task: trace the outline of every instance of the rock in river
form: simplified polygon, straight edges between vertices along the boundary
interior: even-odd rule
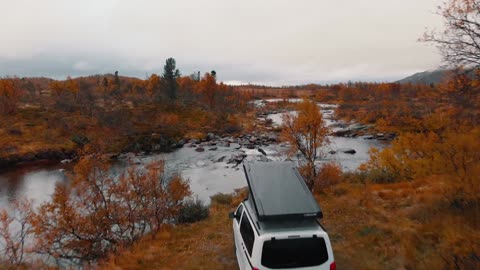
[[[226,157],[227,156],[223,156],[219,158],[214,162],[218,162],[216,163],[220,162],[224,162],[224,161]]]
[[[339,151],[344,153],[351,154],[355,154],[356,152],[357,151],[351,148],[342,148],[344,149],[339,149]]]
[[[222,141],[218,143],[217,146],[222,147],[230,147],[230,143],[227,141]]]
[[[253,144],[247,144],[246,147],[248,149],[255,149],[255,145]]]
[[[244,153],[238,153],[240,154],[232,155],[230,158],[227,162],[227,164],[236,163],[236,164],[240,164],[247,155]]]

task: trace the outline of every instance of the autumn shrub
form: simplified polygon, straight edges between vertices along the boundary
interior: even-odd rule
[[[178,176],[168,177],[164,172],[164,162],[160,161],[149,164],[146,168],[130,167],[121,175],[117,177],[113,175],[103,159],[95,156],[89,156],[81,159],[75,167],[71,184],[61,184],[57,185],[51,201],[43,203],[31,217],[32,231],[34,237],[33,252],[40,254],[47,255],[58,263],[77,264],[81,265],[95,262],[122,247],[130,246],[149,233],[156,234],[164,224],[169,223],[177,217],[183,207],[183,201],[190,193],[188,182]]]
[[[341,167],[338,163],[334,162],[324,163],[320,168],[319,171],[314,181],[314,185],[315,191],[319,191],[324,189],[335,185],[343,181],[343,173]]]
[[[82,146],[86,145],[89,141],[89,140],[86,136],[75,134],[71,137],[72,142],[73,142],[79,146]]]
[[[348,191],[346,188],[342,187],[338,187],[333,190],[333,194],[338,197],[341,196],[345,195],[349,192]]]
[[[248,187],[243,187],[245,188],[235,189],[235,191],[233,194],[232,201],[231,205],[236,206],[237,206],[249,196],[249,191]]]
[[[344,182],[349,183],[360,184],[364,184],[366,180],[367,176],[365,172],[358,170],[354,171],[347,171],[343,173]]]
[[[6,78],[0,78],[0,115],[10,115],[16,112],[18,108],[18,105],[23,94],[14,80]]]
[[[31,202],[27,200],[21,200],[14,203],[14,204],[10,212],[3,208],[0,212],[0,244],[3,254],[0,258],[0,269],[2,264],[9,269],[25,269],[24,265],[27,254],[28,248],[29,235],[31,235],[32,226],[29,219],[33,212]]]
[[[225,127],[223,127],[223,133],[232,134],[238,133],[242,131],[242,128],[240,124],[239,123],[231,122],[227,122],[229,123],[225,123],[221,124]]]
[[[225,205],[229,205],[231,204],[233,199],[233,195],[232,194],[228,194],[218,193],[212,196],[211,195],[211,199],[212,203],[215,203]]]
[[[405,164],[398,160],[398,156],[394,154],[393,148],[388,148],[381,150],[374,148],[370,148],[369,153],[370,157],[368,161],[360,166],[359,169],[362,173],[366,181],[374,183],[393,183],[406,178],[411,176],[409,175],[402,175],[401,171],[408,171]]]
[[[402,134],[391,146],[382,150],[372,149],[370,153],[370,160],[366,163],[361,165],[360,169],[370,182],[381,183],[401,181],[410,181],[434,175],[441,179],[449,187],[444,190],[446,199],[450,201],[453,206],[464,208],[473,207],[480,203],[480,158],[480,127],[466,130],[447,130],[439,134],[432,132],[419,134],[413,133]]]
[[[177,222],[181,224],[184,223],[192,223],[197,222],[203,220],[207,218],[209,214],[209,210],[208,206],[203,203],[202,201],[197,198],[193,199],[189,199],[184,202],[180,210],[177,218]]]

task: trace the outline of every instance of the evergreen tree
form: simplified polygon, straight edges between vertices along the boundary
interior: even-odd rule
[[[176,62],[174,58],[168,58],[164,66],[164,69],[162,77],[165,88],[167,92],[168,97],[172,100],[175,100],[177,97],[177,93],[178,85],[177,78],[181,77],[180,76],[180,73],[178,69],[176,69]]]

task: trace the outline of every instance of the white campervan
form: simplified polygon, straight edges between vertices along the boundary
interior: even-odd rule
[[[327,233],[318,221],[322,216],[321,210],[293,164],[289,162],[269,162],[267,163],[245,163],[244,168],[250,190],[249,198],[240,204],[234,213],[230,213],[233,220],[233,227],[235,251],[240,269],[245,270],[282,269],[331,270],[336,268],[330,241]]]

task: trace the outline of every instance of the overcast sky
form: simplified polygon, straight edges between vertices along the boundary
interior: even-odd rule
[[[440,57],[435,47],[416,41],[427,29],[441,29],[441,18],[433,14],[441,0],[223,0],[56,0],[0,0],[1,13],[0,20],[0,75],[39,76],[62,78],[68,75],[76,76],[103,73],[113,73],[116,69],[122,75],[144,78],[151,73],[161,73],[165,59],[174,56],[183,75],[199,70],[203,72],[215,69],[220,80],[227,82],[258,83],[277,85],[308,83],[327,83],[352,80],[373,81],[387,81],[396,80],[420,71],[437,68],[440,63]]]

